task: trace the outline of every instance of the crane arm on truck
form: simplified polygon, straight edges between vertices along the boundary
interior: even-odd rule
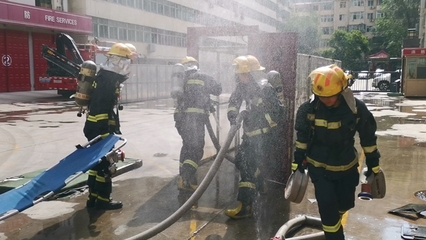
[[[61,76],[66,77],[69,73],[72,77],[77,77],[79,72],[80,72],[80,65],[77,64],[71,61],[66,57],[58,53],[58,52],[51,48],[43,44],[42,49],[42,55],[47,61],[51,63],[47,72],[49,76]],[[62,70],[67,72],[68,74],[62,73],[59,72]]]
[[[56,39],[56,43],[57,49],[55,50],[45,45],[42,45],[42,55],[48,62],[49,68],[46,73],[50,76],[73,77],[77,77],[81,67],[80,66],[84,61],[73,39],[69,35],[62,33],[58,33]]]

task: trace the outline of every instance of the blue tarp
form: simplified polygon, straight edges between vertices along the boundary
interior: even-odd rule
[[[0,221],[22,211],[49,197],[61,189],[70,181],[79,175],[95,166],[114,146],[121,138],[113,134],[95,144],[86,148],[78,149],[63,159],[56,165],[46,170],[28,182],[18,187],[0,195]]]

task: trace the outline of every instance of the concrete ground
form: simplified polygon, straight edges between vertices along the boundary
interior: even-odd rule
[[[178,173],[178,159],[181,141],[174,127],[170,99],[157,101],[126,104],[120,113],[123,136],[129,143],[123,148],[127,156],[143,160],[142,167],[116,177],[114,181],[112,197],[125,203],[123,209],[103,212],[89,211],[85,208],[86,191],[80,191],[71,196],[60,199],[42,202],[18,214],[0,222],[0,239],[126,239],[152,228],[172,215],[183,203],[176,186],[176,177]],[[401,239],[401,227],[406,224],[426,225],[426,220],[420,215],[405,212],[405,216],[398,216],[387,212],[408,204],[425,204],[413,195],[420,190],[426,190],[425,182],[426,128],[425,122],[426,110],[426,101],[405,99],[401,97],[390,97],[382,93],[363,93],[356,95],[366,103],[375,116],[378,124],[378,146],[382,155],[381,166],[386,173],[387,193],[386,198],[367,201],[356,200],[356,206],[342,218],[347,239],[381,239],[386,240]],[[0,180],[41,169],[51,167],[74,150],[76,144],[86,143],[82,131],[84,119],[76,116],[77,111],[72,101],[59,97],[52,91],[22,93],[0,93]],[[243,239],[250,240],[271,238],[286,221],[301,215],[319,217],[311,182],[301,204],[290,203],[283,198],[283,186],[270,182],[268,195],[259,196],[254,218],[239,220],[230,220],[224,214],[225,209],[235,206],[238,174],[232,163],[224,159],[219,170],[207,189],[197,203],[197,207],[190,210],[169,227],[150,239],[185,239],[196,240]],[[224,143],[229,127],[225,114],[225,104],[220,110],[220,142]],[[213,161],[205,161],[199,169],[198,177],[201,183]],[[217,152],[206,135],[205,157],[213,156]],[[301,234],[315,232],[318,230],[304,229]],[[213,127],[217,127],[212,116]]]

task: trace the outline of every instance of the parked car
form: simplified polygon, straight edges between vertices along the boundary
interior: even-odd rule
[[[396,80],[400,78],[400,76],[401,70],[399,69],[393,72],[388,72],[382,73],[383,71],[383,69],[377,69],[373,79],[372,86],[375,88],[377,88],[382,91],[387,91],[390,89],[390,85],[393,81],[393,77],[395,81]]]

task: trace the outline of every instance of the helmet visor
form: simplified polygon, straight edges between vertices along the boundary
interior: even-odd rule
[[[127,75],[130,73],[130,69],[131,61],[130,59],[125,58],[114,55],[110,55],[109,57],[108,55],[107,61],[103,64],[100,66],[106,70],[114,72],[121,75]]]
[[[183,65],[185,69],[185,71],[198,70],[198,67],[196,63],[194,62],[186,62],[188,63],[184,63]]]

